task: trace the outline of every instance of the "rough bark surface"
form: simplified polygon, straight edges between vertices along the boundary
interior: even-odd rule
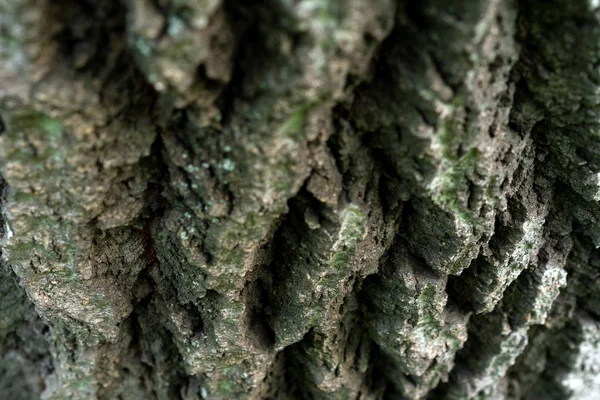
[[[0,398],[7,399],[568,399],[596,399],[600,394],[600,51],[600,3],[595,0],[424,0],[0,0],[0,247]]]

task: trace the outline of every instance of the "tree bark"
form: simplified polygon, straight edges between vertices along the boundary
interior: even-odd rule
[[[600,391],[600,137],[600,4],[595,0],[455,0],[0,0],[0,247],[0,398],[13,399],[594,399]]]

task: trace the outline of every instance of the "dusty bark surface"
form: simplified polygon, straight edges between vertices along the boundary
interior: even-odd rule
[[[0,399],[46,399],[597,399],[600,393],[600,52],[600,4],[596,0],[465,0],[0,0],[0,247]]]

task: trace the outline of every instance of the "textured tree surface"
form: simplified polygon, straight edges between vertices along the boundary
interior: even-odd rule
[[[596,399],[600,397],[600,125],[600,1],[594,0],[53,0],[0,0],[0,248],[0,399],[140,399]]]

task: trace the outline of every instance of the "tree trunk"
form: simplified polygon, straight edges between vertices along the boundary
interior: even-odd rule
[[[600,391],[600,151],[600,3],[595,0],[424,0],[0,0],[0,246],[0,398],[5,399],[518,399],[595,399]]]

